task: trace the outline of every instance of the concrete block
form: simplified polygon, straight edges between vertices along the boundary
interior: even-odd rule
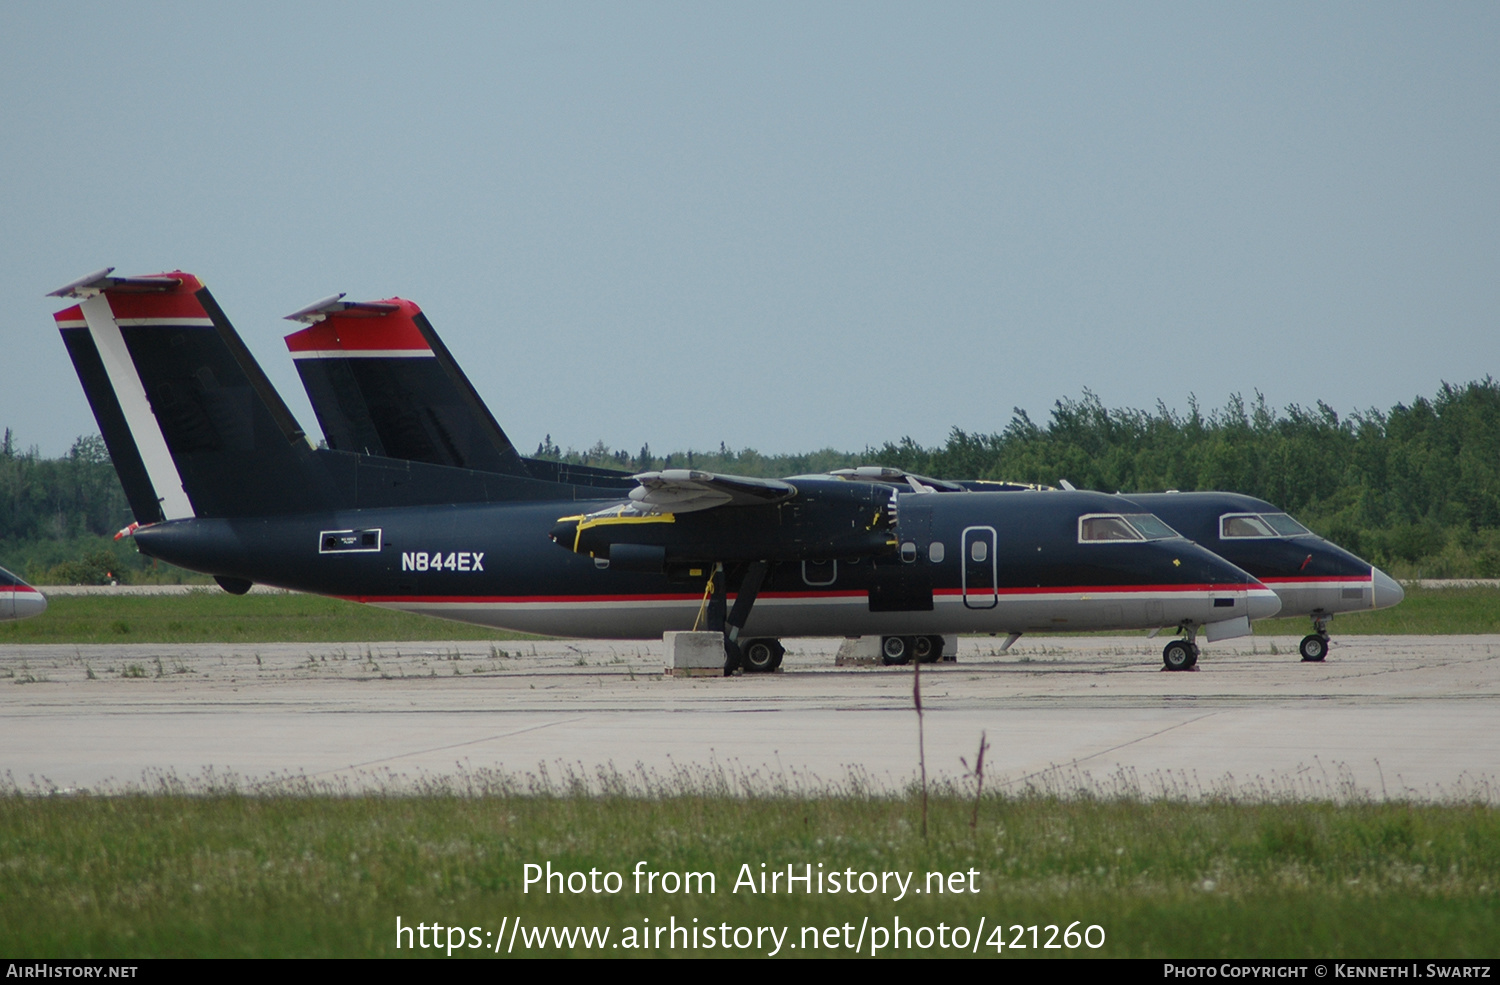
[[[721,676],[726,659],[722,632],[668,632],[663,636],[666,659],[665,674],[673,676]]]
[[[881,645],[881,637],[875,636],[846,638],[840,646],[835,659],[835,666],[869,666],[882,664]]]
[[[940,662],[945,663],[957,663],[957,658],[959,638],[957,634],[943,636],[944,644],[942,657]]]

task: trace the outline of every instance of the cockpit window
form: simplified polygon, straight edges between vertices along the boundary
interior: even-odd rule
[[[1221,537],[1226,539],[1235,538],[1258,538],[1277,537],[1276,532],[1258,515],[1227,515],[1221,518]]]
[[[1172,538],[1180,535],[1153,514],[1132,514],[1128,515],[1087,515],[1079,519],[1079,539],[1080,543],[1095,542],[1134,542]]]
[[[1284,513],[1274,514],[1227,514],[1221,517],[1221,537],[1226,539],[1235,538],[1277,538],[1309,535],[1311,531]]]
[[[1312,532],[1287,514],[1281,513],[1277,514],[1265,514],[1262,518],[1282,536],[1297,536],[1308,535]]]
[[[1079,520],[1079,542],[1138,541],[1145,539],[1126,522],[1123,516],[1084,516]]]
[[[1125,517],[1148,540],[1168,539],[1180,536],[1176,531],[1153,514],[1130,514]]]

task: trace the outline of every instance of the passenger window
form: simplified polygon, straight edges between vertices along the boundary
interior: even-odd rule
[[[929,558],[932,563],[941,563],[945,557],[945,548],[943,542],[933,542],[929,547]]]
[[[905,542],[901,544],[900,551],[902,561],[906,563],[912,563],[916,560],[917,554],[917,548],[915,542]]]

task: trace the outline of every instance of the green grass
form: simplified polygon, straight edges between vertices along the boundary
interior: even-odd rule
[[[32,619],[0,623],[0,644],[19,643],[369,642],[384,641],[507,640],[536,638],[460,623],[387,610],[351,602],[301,594],[252,594],[235,597],[214,587],[179,595],[57,596],[49,599],[47,612]]]
[[[932,799],[929,840],[919,838],[916,797],[863,797],[842,793],[738,796],[683,788],[655,796],[534,792],[510,779],[470,782],[467,795],[437,788],[424,796],[243,795],[229,790],[100,796],[0,795],[0,954],[43,956],[397,956],[395,921],[499,930],[505,917],[527,925],[608,925],[616,942],[625,928],[665,922],[791,927],[790,942],[799,942],[800,928],[853,924],[931,926],[1098,924],[1107,936],[1099,950],[1004,951],[1008,956],[1215,957],[1491,957],[1500,950],[1500,813],[1479,805],[1232,803],[985,797],[976,829],[969,829],[971,801],[951,794]],[[731,891],[742,863],[758,874],[761,863],[916,874],[979,871],[974,895],[762,895]],[[619,894],[522,892],[524,863],[623,875]],[[653,871],[714,872],[716,894],[635,893],[630,874],[642,859]],[[889,950],[909,957],[941,951]]]
[[[1408,584],[1405,599],[1396,606],[1385,609],[1336,615],[1330,626],[1331,635],[1428,635],[1500,633],[1500,588],[1480,586],[1464,588],[1423,588]],[[1253,624],[1255,635],[1307,635],[1312,624],[1307,616],[1293,618],[1265,620]]]

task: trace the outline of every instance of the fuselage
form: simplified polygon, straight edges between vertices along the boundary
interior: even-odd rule
[[[889,549],[878,556],[824,556],[816,540],[776,556],[745,628],[746,634],[770,636],[1132,629],[1262,618],[1278,609],[1276,595],[1245,572],[1184,537],[1123,543],[1081,541],[1080,518],[1121,512],[1118,498],[1096,493],[900,494]],[[691,629],[702,610],[711,563],[682,559],[657,571],[619,570],[605,557],[576,553],[549,538],[561,518],[579,512],[576,500],[339,511],[257,519],[184,519],[141,527],[135,537],[142,552],[191,570],[517,631],[575,637],[654,638],[666,631]],[[787,517],[801,505],[794,499],[773,511]],[[727,573],[731,595],[739,575],[731,564]]]

